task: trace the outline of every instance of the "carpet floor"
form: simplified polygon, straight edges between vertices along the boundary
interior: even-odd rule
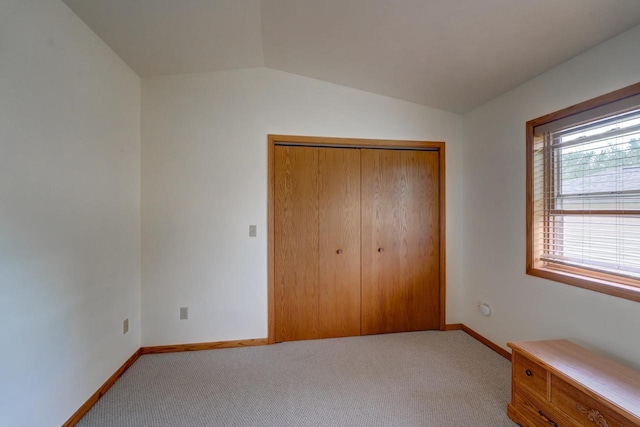
[[[506,406],[510,399],[510,363],[463,332],[430,331],[283,343],[277,345],[193,352],[144,355],[130,368],[81,420],[77,426],[165,426],[169,427],[214,426],[451,426],[485,426],[489,427],[516,426],[506,416]]]

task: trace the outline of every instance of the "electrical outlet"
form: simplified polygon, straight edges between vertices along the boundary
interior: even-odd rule
[[[188,307],[180,307],[180,320],[187,320],[188,318]]]
[[[123,334],[126,334],[129,330],[129,322],[128,318],[123,321]]]
[[[249,237],[256,237],[257,235],[257,226],[255,225],[250,225],[249,228]]]

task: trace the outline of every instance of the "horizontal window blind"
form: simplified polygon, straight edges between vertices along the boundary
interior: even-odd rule
[[[534,217],[535,230],[533,243],[536,258],[550,266],[554,265],[576,267],[638,279],[640,278],[640,108],[571,125],[571,120],[563,119],[562,123],[551,122],[543,127],[534,129],[533,162]]]

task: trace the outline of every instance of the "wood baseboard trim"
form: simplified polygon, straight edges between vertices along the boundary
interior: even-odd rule
[[[142,354],[141,349],[138,349],[93,395],[91,395],[87,401],[61,426],[64,427],[74,427],[80,420],[95,404],[113,385],[122,374],[131,366],[135,363],[135,362]]]
[[[461,330],[463,325],[461,323],[458,323],[454,324],[446,324],[444,330],[446,331],[450,331]]]
[[[491,341],[470,328],[463,324],[462,323],[460,329],[475,339],[488,347],[506,359],[511,361],[511,353]]]
[[[237,340],[231,341],[226,341],[210,342],[186,344],[171,345],[155,346],[141,347],[141,354],[153,354],[177,352],[194,351],[209,350],[229,348],[248,347],[253,346],[268,345],[268,338],[260,338],[258,339]]]

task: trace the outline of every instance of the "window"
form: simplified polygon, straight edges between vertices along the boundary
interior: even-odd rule
[[[527,122],[527,273],[533,275],[633,300],[640,301],[640,83],[568,108]]]

